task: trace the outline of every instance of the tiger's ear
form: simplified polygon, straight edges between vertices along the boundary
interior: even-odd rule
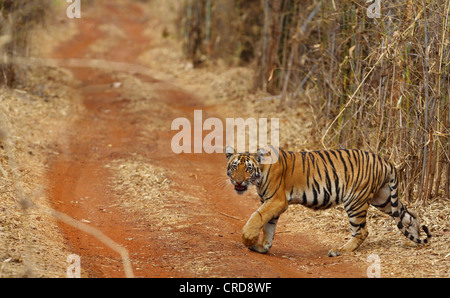
[[[266,156],[270,155],[270,151],[264,148],[260,148],[257,150],[256,157],[256,161],[259,163],[261,163],[264,159]]]
[[[227,160],[229,160],[235,153],[235,151],[233,147],[227,146],[226,145],[225,152]]]

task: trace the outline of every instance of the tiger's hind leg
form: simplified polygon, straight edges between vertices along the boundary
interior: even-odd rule
[[[334,257],[348,253],[353,251],[357,249],[368,236],[368,230],[366,226],[366,216],[369,205],[367,200],[355,200],[355,202],[346,206],[346,210],[349,217],[350,226],[351,230],[351,238],[346,244],[341,247],[330,250],[328,254],[329,257]]]
[[[402,230],[400,227],[404,228],[403,232],[405,236],[412,240],[416,242],[419,238],[420,234],[420,228],[419,221],[417,215],[414,211],[407,209],[398,198],[398,192],[395,182],[392,191],[389,183],[385,183],[381,189],[375,194],[372,200],[371,204],[378,209],[383,212],[391,216],[395,219],[398,218],[397,226]],[[394,197],[390,196],[393,192]],[[394,205],[392,205],[392,201],[394,201]]]

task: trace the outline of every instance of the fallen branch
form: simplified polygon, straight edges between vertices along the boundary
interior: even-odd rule
[[[242,221],[243,219],[230,215],[226,214],[222,212],[220,212],[221,215],[237,220]]]

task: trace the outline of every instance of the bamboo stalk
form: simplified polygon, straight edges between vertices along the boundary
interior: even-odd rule
[[[264,9],[264,28],[263,39],[262,50],[261,73],[262,73],[261,80],[261,86],[263,90],[267,90],[267,77],[268,69],[267,65],[268,55],[268,47],[270,40],[269,30],[270,22],[270,9],[269,0],[262,0]]]
[[[205,44],[208,45],[209,45],[211,38],[211,19],[212,5],[211,0],[207,0],[206,3],[206,7],[205,26]]]
[[[448,20],[450,5],[450,0],[447,0],[445,6],[444,12],[447,12],[442,19],[441,42],[441,46],[439,50],[439,62],[438,73],[442,74],[442,69],[444,54],[444,46],[446,43],[446,37],[448,33],[447,26],[448,28]],[[441,88],[442,84],[442,75],[439,75],[438,78],[437,89],[438,95],[437,93],[438,98],[441,98],[441,107],[437,111],[437,119],[443,118],[442,124],[438,127],[438,131],[442,131],[444,132],[447,128],[446,117],[446,113],[449,108],[444,96]],[[440,143],[436,148],[438,152],[437,155],[436,167],[438,172],[436,177],[435,184],[434,188],[436,192],[436,196],[438,196],[440,186],[445,163],[441,165],[441,161],[445,160],[445,147],[439,155],[440,148],[441,148]],[[442,122],[439,120],[438,125]],[[438,136],[439,140],[442,137]],[[447,139],[445,136],[442,138]],[[442,155],[442,157],[439,156]]]
[[[309,15],[303,24],[299,27],[297,27],[296,33],[292,40],[292,46],[289,58],[287,73],[284,81],[280,103],[280,108],[285,108],[286,102],[287,102],[287,98],[288,86],[291,74],[291,70],[293,66],[294,57],[297,52],[298,47],[298,43],[303,34],[305,34],[307,27],[322,6],[322,1],[317,3],[314,9]]]
[[[419,184],[419,194],[423,194],[424,181],[426,178],[426,169],[429,147],[428,133],[429,125],[429,109],[430,105],[429,88],[429,76],[428,78],[429,66],[428,39],[428,20],[426,11],[427,9],[426,5],[425,0],[422,0],[423,5],[424,9],[423,11],[424,19],[424,54],[425,54],[423,66],[423,75],[425,80],[424,84],[425,92],[425,98],[424,129],[424,145],[422,167],[422,172]]]

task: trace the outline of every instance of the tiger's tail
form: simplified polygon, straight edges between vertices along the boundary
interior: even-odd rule
[[[391,171],[389,184],[390,190],[390,197],[391,201],[392,215],[397,223],[397,226],[402,233],[408,238],[413,241],[419,244],[424,243],[428,243],[431,236],[428,228],[425,225],[421,226],[427,237],[423,239],[419,239],[419,226],[416,214],[413,212],[407,210],[406,206],[404,206],[398,198],[398,180],[397,173],[394,167],[391,165]]]

